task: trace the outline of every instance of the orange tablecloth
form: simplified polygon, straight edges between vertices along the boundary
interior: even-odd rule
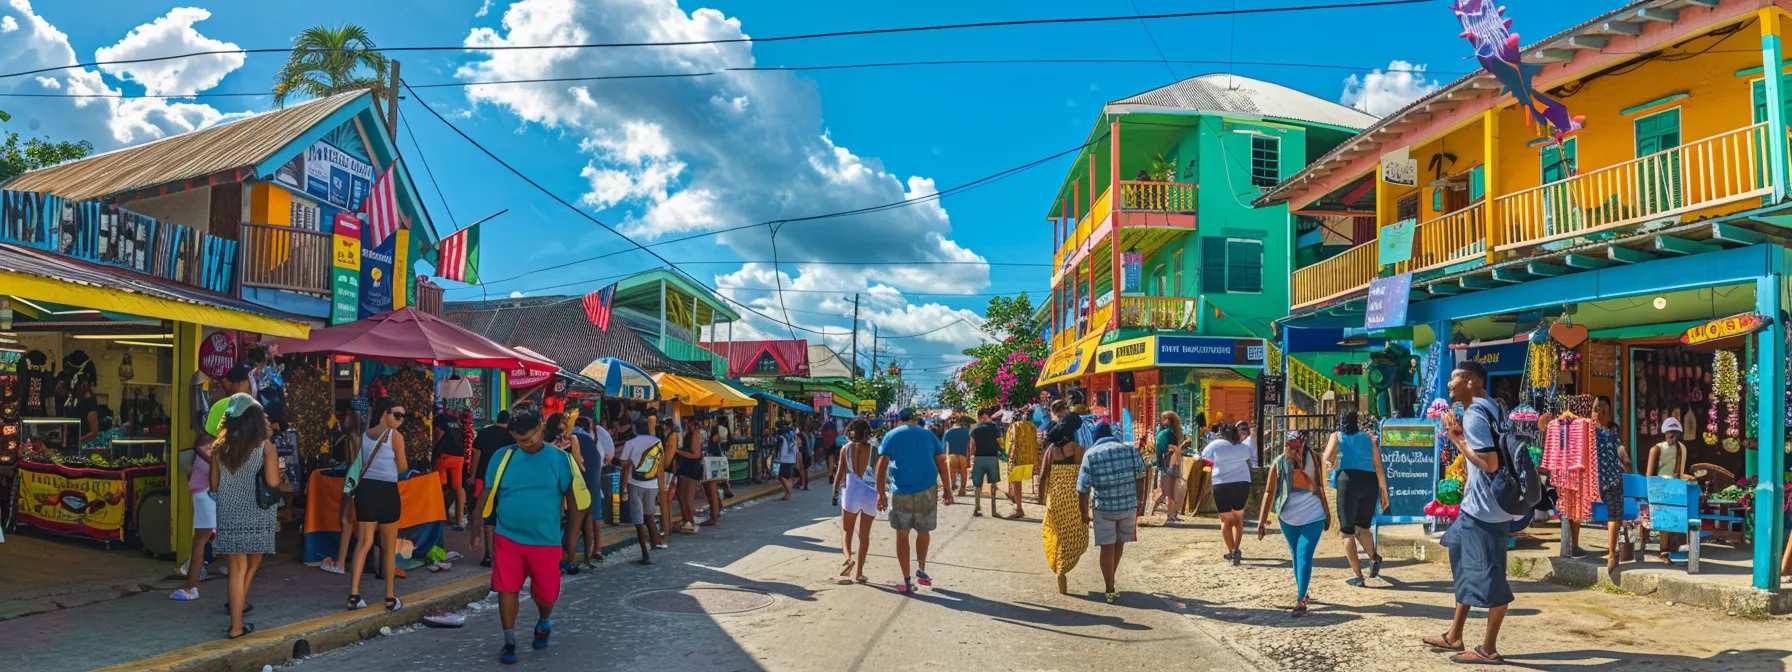
[[[446,520],[445,502],[439,478],[431,473],[398,482],[401,501],[401,517],[398,524],[401,529]],[[310,476],[307,487],[307,502],[304,532],[340,532],[339,515],[339,504],[343,496],[342,489],[344,478],[328,476],[321,471],[315,471]]]

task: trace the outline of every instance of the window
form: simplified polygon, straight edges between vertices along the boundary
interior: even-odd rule
[[[1251,135],[1251,181],[1253,186],[1262,187],[1273,187],[1280,182],[1279,155],[1280,138]]]
[[[1573,138],[1568,138],[1558,145],[1541,147],[1541,165],[1540,172],[1541,182],[1545,184],[1562,180],[1574,173],[1577,163],[1577,141]]]
[[[1681,206],[1681,165],[1679,153],[1656,155],[1681,144],[1680,107],[1667,110],[1636,119],[1634,123],[1637,158],[1650,157],[1639,166],[1645,208],[1650,212],[1661,212]]]
[[[290,227],[315,231],[319,230],[320,220],[320,209],[315,205],[303,199],[292,198],[289,219]]]
[[[1202,292],[1209,294],[1244,293],[1260,293],[1262,289],[1263,243],[1258,240],[1227,238],[1204,238],[1202,242]]]
[[[760,355],[754,366],[754,373],[769,374],[775,374],[779,373],[779,366],[777,361],[768,351]]]

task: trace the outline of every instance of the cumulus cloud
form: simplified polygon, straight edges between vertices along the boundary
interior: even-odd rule
[[[194,24],[210,18],[211,12],[197,7],[182,7],[170,10],[166,15],[135,28],[116,44],[96,50],[96,61],[122,61],[191,53],[226,51],[238,49],[237,45],[204,36],[194,28]],[[141,84],[149,95],[187,95],[216,86],[225,76],[243,65],[245,58],[243,53],[219,53],[202,56],[162,61],[101,65],[100,69],[107,74]]]
[[[11,16],[0,17],[0,33],[9,33],[18,30],[19,26],[15,18]]]
[[[1387,70],[1376,69],[1363,76],[1351,75],[1344,78],[1344,87],[1340,102],[1372,115],[1385,116],[1439,88],[1442,84],[1435,80],[1427,80],[1424,73],[1427,66],[1396,59],[1390,62]]]
[[[787,293],[784,303],[793,311],[792,322],[833,333],[849,328],[851,293],[890,299],[863,318],[889,321],[889,330],[927,324],[916,332],[941,326],[962,312],[939,304],[914,304],[901,297],[904,291],[972,293],[988,286],[989,270],[983,257],[953,241],[951,221],[930,178],[899,173],[876,158],[860,155],[826,131],[815,83],[790,73],[720,71],[755,64],[751,42],[645,49],[589,50],[550,49],[476,52],[457,72],[472,107],[495,107],[531,124],[575,137],[586,156],[580,204],[613,218],[629,236],[646,239],[909,201],[914,205],[857,216],[783,224],[775,242],[784,275],[774,276],[769,265],[745,264],[739,271],[715,276],[720,284],[771,288],[780,278],[786,288],[827,290],[818,294]],[[712,9],[683,10],[675,0],[520,0],[506,8],[499,26],[474,28],[463,41],[470,47],[606,42],[738,39],[750,37],[739,20]],[[646,81],[478,85],[497,80],[586,77],[638,72],[720,72],[710,76]],[[715,240],[744,260],[773,259],[773,237],[762,227],[719,234]],[[904,346],[952,353],[979,341],[974,326],[958,325]],[[869,261],[954,261],[962,264],[858,267],[805,263],[844,258]],[[782,316],[774,293],[744,291],[733,297],[768,315]],[[790,339],[788,327],[751,317],[736,332]],[[836,337],[798,334],[823,343]]]
[[[243,114],[224,113],[209,105],[156,98],[98,98],[42,98],[8,109],[26,125],[25,133],[60,140],[90,140],[101,150],[139,143],[216,124]],[[0,43],[0,71],[11,72],[75,64],[78,60],[66,34],[34,12],[29,0],[12,0],[0,10],[0,26],[10,21],[19,27]],[[0,93],[59,93],[83,95],[117,96],[123,91],[108,85],[100,71],[83,68],[66,68],[27,78],[22,77],[0,80]],[[194,71],[166,71],[152,75],[149,69],[133,70],[129,77],[149,88],[185,94],[214,85],[230,71],[211,64]],[[204,18],[176,9],[155,22],[139,26],[117,44],[100,50],[101,54],[170,30],[169,26],[182,26],[191,31],[191,22]],[[212,42],[194,32],[195,44]]]
[[[474,16],[477,18],[484,17],[488,15],[491,9],[492,4],[492,0],[484,0]]]

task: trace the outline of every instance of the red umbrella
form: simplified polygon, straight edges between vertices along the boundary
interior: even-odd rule
[[[276,339],[280,354],[322,353],[343,354],[390,363],[413,361],[435,366],[486,367],[508,369],[528,369],[551,372],[560,370],[556,364],[540,356],[523,353],[412,307],[405,308],[346,324],[311,331],[308,339]]]

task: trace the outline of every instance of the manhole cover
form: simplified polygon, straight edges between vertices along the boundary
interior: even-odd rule
[[[630,605],[643,610],[667,613],[719,615],[741,613],[764,608],[774,604],[774,597],[765,593],[739,589],[698,587],[679,590],[661,590],[642,593],[628,599]]]

